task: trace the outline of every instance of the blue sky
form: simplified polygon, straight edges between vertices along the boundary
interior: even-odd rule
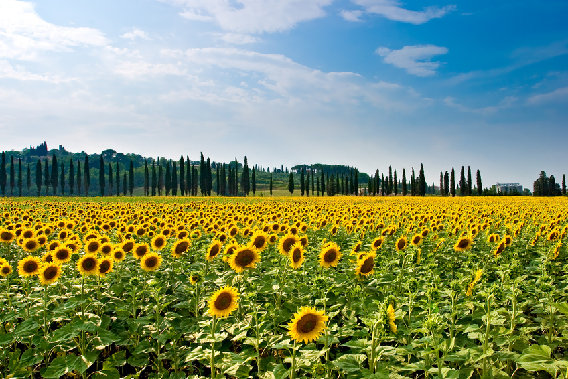
[[[1,0],[0,11],[0,150],[17,149],[46,140],[49,147],[61,144],[71,151],[97,152],[107,148],[153,156],[177,158],[182,154],[197,158],[201,151],[214,160],[226,161],[247,155],[250,162],[267,167],[319,162],[357,166],[364,172],[384,171],[391,165],[400,171],[424,164],[428,183],[439,182],[439,172],[467,165],[480,170],[485,184],[514,181],[530,187],[542,169],[560,179],[567,167],[568,115],[568,3],[564,1],[497,1],[293,0],[49,0],[28,1]]]

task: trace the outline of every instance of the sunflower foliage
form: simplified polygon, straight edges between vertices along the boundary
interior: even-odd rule
[[[371,198],[367,197],[293,198],[268,199],[132,198],[0,199],[0,376],[56,378],[66,376],[121,378],[251,377],[274,378],[294,377],[335,378],[426,377],[457,378],[480,377],[568,377],[567,268],[568,201],[564,198]]]

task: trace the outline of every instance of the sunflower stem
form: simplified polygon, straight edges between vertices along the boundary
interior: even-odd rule
[[[44,326],[44,336],[47,340],[47,332],[48,334],[47,327],[47,286],[44,286],[43,293],[43,304],[44,308],[43,312]]]
[[[296,347],[297,343],[294,339],[294,343],[292,353],[292,358],[290,375],[290,379],[294,379],[295,378],[296,368],[296,364],[295,366],[296,360]]]
[[[215,334],[216,320],[216,316],[213,316],[211,327],[211,355],[210,359],[211,373],[211,378],[215,379],[216,375],[215,368]]]

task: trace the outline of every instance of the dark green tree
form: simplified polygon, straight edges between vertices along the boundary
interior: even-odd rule
[[[57,194],[58,181],[59,177],[59,166],[57,162],[57,157],[54,155],[52,155],[51,179],[51,184],[53,192],[53,196]]]
[[[84,181],[85,195],[87,196],[89,195],[90,181],[90,175],[89,158],[87,154],[86,153],[83,167],[84,173]]]
[[[64,164],[65,163],[61,162],[60,167],[60,177],[59,182],[61,195],[63,196],[66,194],[64,193],[65,187],[65,181],[64,168]]]
[[[2,196],[5,196],[6,194],[7,175],[6,168],[6,159],[5,152],[2,152],[1,156],[0,171],[0,188]]]
[[[185,176],[186,174],[185,181],[185,192],[187,196],[191,196],[192,194],[192,179],[191,162],[188,156],[186,156],[186,163],[187,161]]]
[[[394,186],[394,192],[395,196],[398,195],[398,185],[397,172],[395,169],[394,174],[394,182],[393,180]]]
[[[321,195],[324,196],[326,191],[325,184],[325,178],[323,168],[321,171]]]
[[[244,158],[243,169],[241,177],[242,184],[241,185],[245,196],[249,196],[248,195],[250,191],[249,165],[248,167],[247,157],[245,156]]]
[[[49,188],[51,184],[50,172],[49,165],[49,161],[47,157],[45,161],[44,172],[44,182],[46,189],[46,195],[50,194],[49,193]]]
[[[116,164],[115,174],[116,178],[116,192],[117,198],[120,194],[120,178],[119,163],[117,159]]]
[[[180,195],[184,197],[185,191],[185,165],[184,158],[185,157],[181,156],[179,162],[180,171],[179,180]]]
[[[77,194],[80,195],[81,195],[82,191],[83,182],[81,174],[82,172],[81,167],[81,163],[79,159],[77,162]]]
[[[411,196],[416,196],[417,194],[417,188],[415,174],[414,170],[412,167],[411,178]]]
[[[99,180],[100,196],[104,196],[105,192],[105,179],[104,170],[105,168],[104,161],[102,153],[99,157]]]
[[[448,196],[449,194],[449,175],[448,171],[445,171],[444,176],[444,196]]]
[[[10,165],[10,184],[9,182],[10,188],[10,195],[13,196],[14,189],[16,180],[15,179],[15,172],[14,157],[15,156],[11,155],[10,160],[11,160]]]
[[[481,196],[483,192],[482,185],[482,181],[481,176],[479,168],[476,173],[476,181],[477,191],[477,195]]]
[[[319,175],[316,179],[316,194],[319,198],[320,194],[320,184]]]
[[[292,171],[291,173],[290,171],[288,185],[288,189],[291,195],[293,194],[294,190],[294,179]]]
[[[314,171],[313,166],[310,171],[311,171],[311,190],[312,196],[313,196],[315,192],[314,179]]]
[[[566,185],[565,174],[563,174],[562,183],[562,195],[566,195]]]
[[[272,197],[273,193],[273,173],[271,173],[269,187],[270,194]]]
[[[201,153],[200,157],[199,176],[200,176],[199,180],[201,195],[205,196],[207,192],[206,189],[206,179],[205,172],[206,168],[204,156],[202,152]]]
[[[71,196],[74,195],[75,179],[75,170],[73,162],[73,161],[72,157],[69,162],[69,176],[68,180],[69,192]]]
[[[206,188],[207,196],[211,196],[212,188],[212,171],[210,158],[208,156],[206,163]]]
[[[158,158],[158,163],[157,161],[158,167],[158,195],[161,196],[162,196],[162,191],[164,186],[164,182],[163,169],[162,164],[160,158]]]
[[[127,194],[127,188],[128,190],[127,181],[127,175],[125,171],[123,174],[123,196],[126,196]]]
[[[426,192],[426,185],[424,169],[423,170],[423,165],[421,162],[421,167],[419,173],[419,195],[421,196],[425,196]]]
[[[466,185],[467,187],[465,176],[464,166],[462,166],[461,169],[461,171],[459,183],[459,188],[460,196],[464,196],[467,194],[467,190]]]
[[[27,195],[30,196],[31,192],[31,187],[32,183],[31,178],[31,165],[29,161],[27,164],[27,178],[26,183]]]
[[[256,168],[253,168],[252,171],[251,184],[253,196],[255,195],[256,191]]]
[[[22,195],[23,180],[22,179],[22,163],[21,158],[18,158],[18,186],[19,190],[18,194],[20,198]]]
[[[176,163],[174,160],[172,163],[172,177],[171,188],[172,196],[177,196],[178,180],[177,170]]]
[[[156,195],[157,181],[157,176],[156,171],[155,162],[152,162],[151,184],[151,196],[155,196]]]
[[[305,177],[304,168],[302,167],[300,174],[300,190],[301,196],[304,196],[305,188]]]
[[[35,171],[36,180],[37,196],[40,196],[41,192],[42,180],[42,166],[41,161],[39,158],[36,164],[36,173]]]
[[[109,186],[109,192],[110,196],[112,196],[114,192],[114,182],[112,166],[111,162],[109,162],[108,165]]]
[[[456,194],[455,181],[455,171],[453,167],[451,171],[450,184],[450,193],[453,198]]]
[[[392,168],[393,167],[389,166],[388,183],[387,189],[387,193],[388,195],[392,194],[393,190],[393,177]]]
[[[130,160],[129,173],[129,185],[128,187],[130,196],[133,196],[134,184],[134,167],[132,159]]]
[[[216,193],[219,197],[220,196],[221,186],[221,177],[220,179],[221,172],[220,165],[218,164],[216,164]]]
[[[468,167],[467,180],[467,195],[472,195],[473,193],[472,182],[472,178],[471,169],[469,165]]]
[[[144,194],[145,196],[149,196],[149,190],[150,184],[149,171],[147,161],[147,159],[144,159],[144,167],[145,165],[144,174]]]
[[[407,185],[405,169],[403,167],[402,180],[402,195],[405,196],[406,196],[408,192],[407,189]]]

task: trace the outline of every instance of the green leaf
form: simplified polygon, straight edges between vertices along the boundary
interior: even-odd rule
[[[59,378],[64,375],[74,370],[77,364],[81,359],[79,356],[73,355],[65,355],[67,356],[56,357],[51,363],[47,369],[42,372],[42,376],[46,378]]]
[[[566,315],[568,315],[568,303],[556,303],[554,304],[558,311]]]
[[[362,354],[345,354],[340,357],[332,362],[334,366],[343,371],[347,373],[353,373],[361,371],[361,362],[367,357]]]
[[[40,327],[38,323],[34,318],[30,318],[19,324],[13,334],[15,338],[24,338],[34,336]]]

